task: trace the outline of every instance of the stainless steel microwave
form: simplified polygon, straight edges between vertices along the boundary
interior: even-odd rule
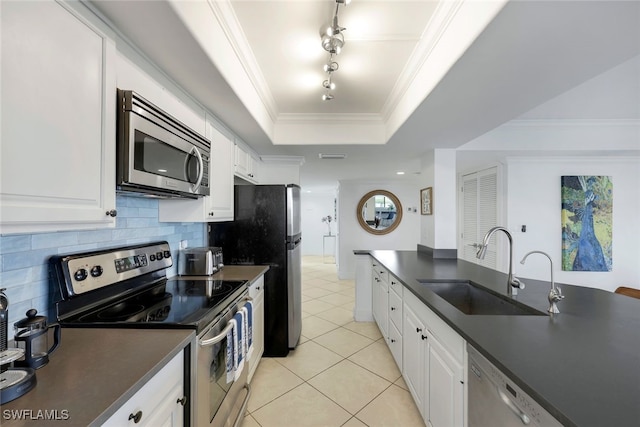
[[[118,90],[118,120],[116,188],[120,192],[132,192],[142,196],[164,198],[195,198],[210,194],[209,185],[209,172],[210,142],[206,139],[131,90]]]

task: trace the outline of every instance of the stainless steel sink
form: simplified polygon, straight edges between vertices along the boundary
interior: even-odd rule
[[[419,280],[419,282],[435,293],[461,312],[468,315],[525,315],[544,316],[547,314],[505,297],[467,281],[447,281]]]

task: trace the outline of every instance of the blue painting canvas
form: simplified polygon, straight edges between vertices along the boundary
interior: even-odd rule
[[[605,176],[561,176],[562,223],[562,271],[612,271],[612,184],[611,177]]]

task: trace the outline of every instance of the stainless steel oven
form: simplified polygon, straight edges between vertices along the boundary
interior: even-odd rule
[[[209,327],[198,336],[198,342],[196,376],[196,426],[204,426],[223,427],[238,426],[242,422],[250,394],[250,386],[248,382],[248,368],[243,369],[237,378],[229,378],[226,361],[230,350],[229,333],[232,327],[230,321],[235,313],[245,304],[249,296],[243,296],[237,303],[232,305],[226,313],[221,316],[217,322]]]
[[[221,280],[208,277],[188,277],[166,278],[166,270],[173,265],[173,256],[167,242],[153,243],[50,257],[50,265],[55,306],[49,311],[56,314],[56,319],[63,327],[186,328],[195,330],[197,340],[191,361],[189,381],[192,394],[187,412],[194,417],[187,420],[187,425],[223,427],[239,425],[242,421],[249,397],[248,368],[234,367],[230,374],[227,363],[237,360],[230,357],[229,333],[251,330],[247,320],[247,328],[238,327],[237,319],[250,311],[243,308],[252,304],[248,294],[248,282],[239,280]]]
[[[117,189],[121,191],[134,192],[144,196],[169,198],[176,197],[196,198],[200,196],[209,195],[209,170],[210,142],[206,139],[171,116],[155,106],[133,91],[118,89],[118,105],[117,170]]]

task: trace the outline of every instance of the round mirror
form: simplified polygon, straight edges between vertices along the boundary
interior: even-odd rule
[[[384,190],[374,190],[363,196],[358,204],[356,214],[359,223],[364,230],[372,234],[381,235],[389,233],[395,229],[400,223],[402,216],[402,207],[400,202],[394,194]]]

